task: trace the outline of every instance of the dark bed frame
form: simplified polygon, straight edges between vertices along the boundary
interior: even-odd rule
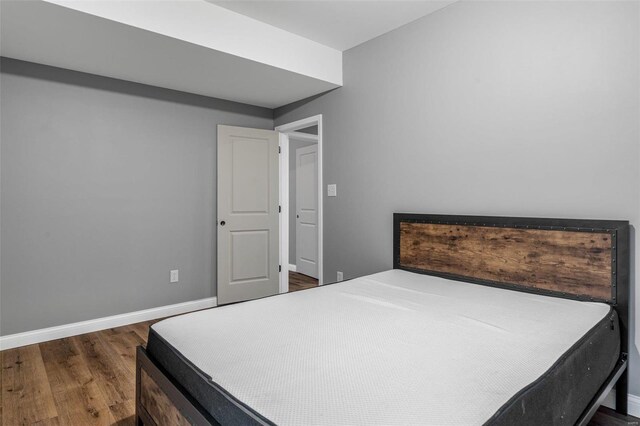
[[[628,338],[630,269],[629,222],[623,221],[438,215],[395,213],[393,231],[393,268],[460,281],[570,299],[604,302],[612,306],[618,313],[621,349],[617,364],[577,421],[576,425],[587,425],[611,389],[616,387],[616,412],[627,416],[628,386],[627,358],[629,345]],[[136,385],[136,425],[219,425],[205,409],[140,346],[137,350]]]

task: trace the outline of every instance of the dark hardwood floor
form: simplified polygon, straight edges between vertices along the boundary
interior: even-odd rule
[[[0,352],[2,372],[1,424],[7,426],[34,425],[133,425],[135,409],[135,347],[146,343],[148,328],[154,321],[145,322],[8,350]]]
[[[310,288],[318,286],[318,280],[303,274],[295,272],[289,272],[289,291],[291,292]]]
[[[98,425],[134,425],[135,401],[135,347],[146,343],[148,328],[154,321],[140,323],[8,350],[0,352],[1,372],[0,424],[7,426],[30,425],[69,425],[73,426]],[[589,426],[640,426],[639,419],[631,417],[623,418],[607,408],[601,408]],[[315,286],[309,279],[295,277],[304,280],[299,286]]]
[[[595,415],[590,422],[589,426],[640,426],[640,419],[632,416],[622,416],[617,413],[613,410],[609,408],[605,407],[600,407],[599,411]]]

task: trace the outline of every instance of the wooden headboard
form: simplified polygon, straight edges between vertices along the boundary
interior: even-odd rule
[[[394,268],[479,284],[559,297],[609,303],[617,313],[620,335],[620,357],[616,369],[590,405],[597,408],[616,382],[616,406],[626,413],[628,389],[627,357],[629,352],[630,280],[630,227],[628,221],[620,221],[434,215],[395,213],[394,218]],[[582,419],[589,419],[595,409],[591,408]],[[612,319],[611,328],[616,327]]]
[[[629,254],[629,225],[627,221],[616,221],[491,217],[426,215],[396,213],[394,217],[394,268],[476,283],[583,300],[600,301],[615,305],[621,297],[628,298]]]

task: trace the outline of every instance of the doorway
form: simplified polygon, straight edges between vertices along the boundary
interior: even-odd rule
[[[280,293],[299,290],[323,284],[323,239],[322,224],[323,220],[322,171],[322,115],[311,117],[274,128],[279,132],[281,153],[280,166],[280,202],[282,209],[280,217],[280,262],[282,269],[280,276]]]

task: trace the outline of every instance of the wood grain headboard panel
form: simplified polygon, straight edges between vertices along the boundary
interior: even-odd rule
[[[618,268],[618,234],[628,228],[628,223],[620,221],[580,221],[576,220],[418,215],[396,214],[394,228],[394,267],[402,269],[476,283],[510,287],[545,294],[555,294],[574,298],[615,303]]]

